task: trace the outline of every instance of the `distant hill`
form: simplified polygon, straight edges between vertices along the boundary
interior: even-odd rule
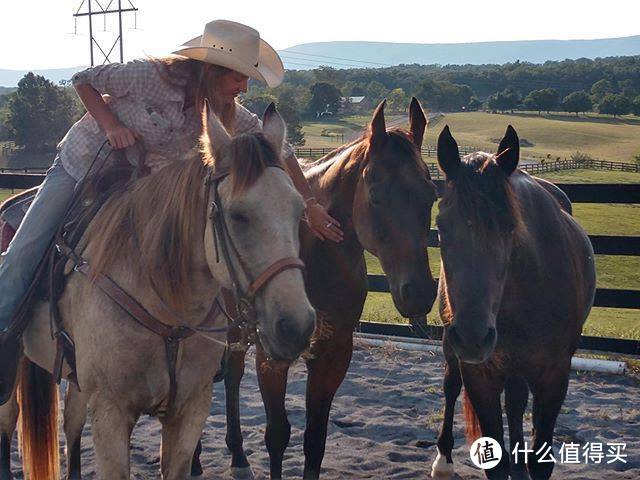
[[[14,87],[1,87],[0,85],[0,95],[5,95],[9,94],[13,92],[18,88]]]
[[[305,70],[327,65],[337,68],[358,68],[377,67],[402,64],[440,65],[491,64],[502,64],[519,60],[523,62],[540,63],[569,59],[640,55],[640,36],[590,40],[548,40],[489,42],[449,44],[423,44],[345,41],[309,43],[297,45],[280,51],[286,69]]]
[[[372,68],[403,64],[439,65],[463,65],[502,64],[519,60],[523,62],[540,63],[569,59],[640,55],[640,35],[628,37],[590,40],[546,40],[490,42],[447,44],[428,44],[348,41],[322,42],[301,44],[279,51],[283,58],[285,68],[293,70],[308,70],[324,64],[338,68]],[[69,68],[31,70],[57,84],[62,79],[68,80],[76,72],[87,67],[78,66]],[[0,86],[15,87],[19,80],[30,70],[8,70],[0,69]]]
[[[15,87],[23,76],[30,71],[43,76],[56,84],[61,80],[69,80],[74,73],[87,67],[78,66],[76,67],[72,67],[56,69],[15,70],[0,69],[0,86],[9,87]]]

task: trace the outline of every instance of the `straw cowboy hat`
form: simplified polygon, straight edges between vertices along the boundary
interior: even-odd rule
[[[282,62],[277,52],[266,42],[260,38],[258,31],[250,27],[236,22],[225,20],[215,20],[206,24],[203,35],[197,37],[187,42],[173,53],[179,55],[222,66],[236,71],[261,81],[271,87],[275,87],[282,82],[284,75],[284,70]]]

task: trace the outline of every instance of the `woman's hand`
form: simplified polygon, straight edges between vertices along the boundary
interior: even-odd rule
[[[135,144],[137,136],[135,132],[122,124],[119,123],[114,126],[107,129],[105,133],[110,145],[114,149],[121,149],[129,147]]]
[[[307,222],[313,234],[321,240],[329,239],[335,242],[339,242],[343,240],[343,234],[339,222],[329,215],[324,207],[314,200],[312,201],[307,201],[306,208]]]

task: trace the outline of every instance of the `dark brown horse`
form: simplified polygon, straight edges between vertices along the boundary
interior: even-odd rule
[[[577,347],[583,325],[591,308],[595,291],[594,253],[587,235],[570,215],[570,206],[551,184],[540,181],[517,169],[519,158],[519,139],[510,125],[495,156],[479,152],[460,159],[458,147],[446,126],[438,141],[438,161],[446,176],[446,187],[437,218],[442,261],[439,286],[440,314],[446,326],[443,338],[446,366],[444,382],[445,404],[444,419],[438,440],[438,457],[432,469],[433,478],[450,478],[453,474],[453,419],[455,403],[463,384],[465,388],[465,409],[468,439],[473,440],[480,435],[497,440],[503,449],[502,461],[485,473],[492,479],[521,478],[548,479],[554,464],[541,461],[545,444],[551,447],[556,420],[567,391],[571,358]],[[523,420],[530,390],[533,396],[533,453],[528,456],[528,474],[522,453],[515,459],[509,454],[517,444],[524,449]],[[505,452],[500,397],[504,389],[511,450]]]
[[[362,312],[367,293],[367,275],[364,254],[365,249],[378,257],[387,276],[395,305],[404,317],[424,316],[431,308],[436,296],[436,286],[429,269],[426,249],[431,209],[436,196],[435,187],[420,156],[420,149],[427,121],[418,101],[413,98],[410,108],[410,132],[394,129],[386,132],[383,101],[376,109],[367,134],[360,139],[336,150],[318,161],[305,164],[303,168],[317,198],[340,223],[344,232],[344,241],[337,243],[317,240],[305,226],[301,230],[301,256],[307,267],[306,286],[309,297],[317,312],[318,327],[307,358],[308,378],[306,399],[307,419],[304,440],[305,465],[304,479],[318,478],[324,453],[329,413],[334,395],[344,378],[352,355],[353,333]],[[271,479],[281,478],[283,455],[289,441],[290,431],[284,400],[290,363],[270,361],[258,344],[256,356],[258,379],[267,415],[265,441],[270,457]],[[227,398],[227,444],[232,454],[232,472],[236,477],[252,475],[242,445],[239,410],[239,386],[244,370],[244,352],[233,352],[230,356],[225,383]]]

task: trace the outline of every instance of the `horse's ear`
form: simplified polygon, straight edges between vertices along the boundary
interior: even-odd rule
[[[413,140],[413,142],[419,150],[421,149],[425,130],[427,126],[428,122],[419,101],[414,97],[412,97],[409,110],[409,122],[410,130]]]
[[[517,167],[519,160],[519,138],[514,128],[510,124],[507,128],[505,135],[501,141],[499,146],[496,158],[496,163],[504,170],[507,175],[510,175]]]
[[[221,160],[222,152],[231,141],[231,137],[224,126],[207,101],[205,101],[205,105],[202,112],[203,123],[205,130],[203,138],[203,147],[207,153],[217,160]]]
[[[461,162],[457,143],[451,134],[448,125],[445,126],[438,139],[437,150],[437,154],[438,164],[449,180],[454,177],[455,177],[460,167]]]
[[[277,111],[274,103],[272,101],[266,109],[263,115],[263,133],[265,136],[276,150],[277,155],[280,156],[282,151],[284,141],[286,137],[286,125],[280,114]]]
[[[369,130],[369,142],[372,147],[382,147],[386,142],[387,136],[384,113],[384,108],[386,104],[386,99],[383,99],[377,107],[373,115]]]

